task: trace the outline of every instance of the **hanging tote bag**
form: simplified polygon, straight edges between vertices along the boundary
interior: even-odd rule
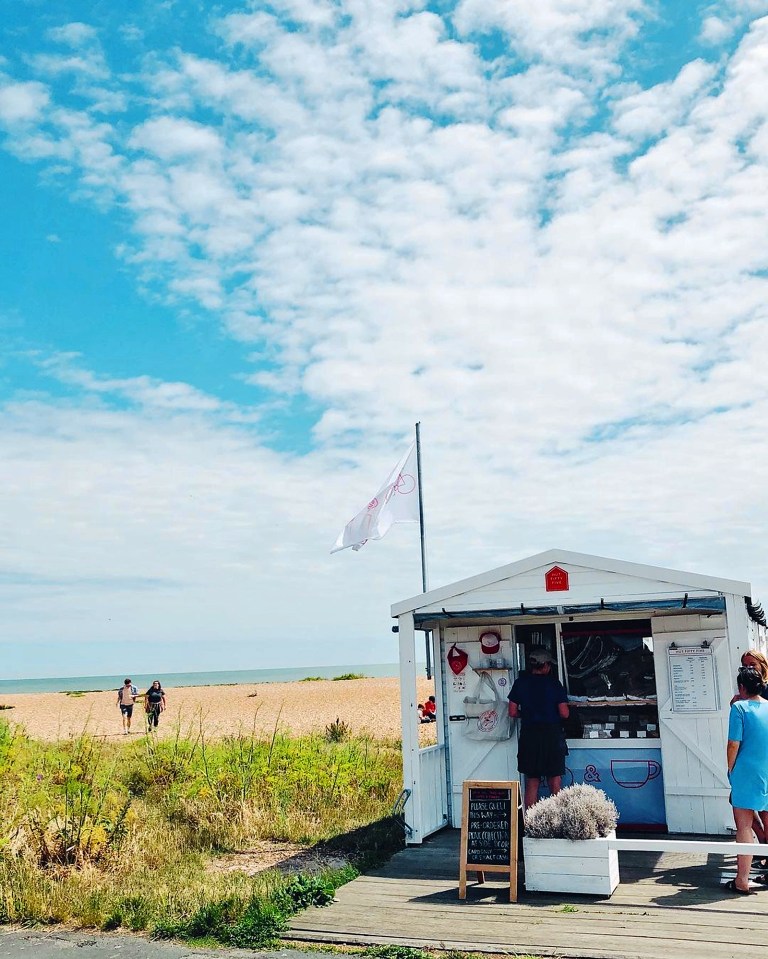
[[[478,681],[473,695],[465,696],[463,701],[464,705],[464,713],[469,718],[479,718],[483,712],[495,705],[496,701],[496,688],[487,672],[482,672],[478,674]]]
[[[465,715],[467,716],[465,734],[468,738],[481,741],[500,741],[509,739],[511,734],[511,726],[509,718],[507,702],[487,671],[483,671],[479,673],[477,689],[474,695],[465,697],[464,701]]]

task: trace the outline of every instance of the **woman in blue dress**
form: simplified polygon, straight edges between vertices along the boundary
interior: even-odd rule
[[[740,699],[732,704],[730,713],[727,749],[728,774],[731,786],[731,801],[737,831],[736,836],[738,842],[753,843],[752,825],[755,814],[759,815],[764,827],[768,826],[768,702],[760,697],[764,686],[760,673],[753,667],[740,667],[737,678]],[[752,856],[738,855],[737,860],[737,877],[726,885],[733,891],[743,895],[752,894],[749,888],[749,878]]]

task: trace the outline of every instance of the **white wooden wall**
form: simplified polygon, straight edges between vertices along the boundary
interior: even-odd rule
[[[602,597],[606,602],[657,600],[681,597],[686,591],[689,595],[689,602],[699,595],[713,595],[713,589],[694,589],[651,578],[640,578],[626,574],[563,563],[562,567],[569,572],[569,591],[546,593],[544,580],[545,572],[552,567],[552,563],[524,572],[488,585],[439,600],[432,604],[419,607],[419,612],[499,609],[517,607],[522,603],[528,607],[564,604],[598,603]]]

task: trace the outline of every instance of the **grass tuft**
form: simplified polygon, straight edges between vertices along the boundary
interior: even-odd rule
[[[325,736],[328,741],[334,743],[340,743],[350,738],[350,728],[348,724],[337,717],[335,721],[327,725],[325,729]]]

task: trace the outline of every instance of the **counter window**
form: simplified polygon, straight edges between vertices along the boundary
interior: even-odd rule
[[[651,624],[649,620],[563,623],[562,630],[565,675],[564,680],[571,705],[571,717],[567,730],[568,738],[658,738],[658,717]]]

